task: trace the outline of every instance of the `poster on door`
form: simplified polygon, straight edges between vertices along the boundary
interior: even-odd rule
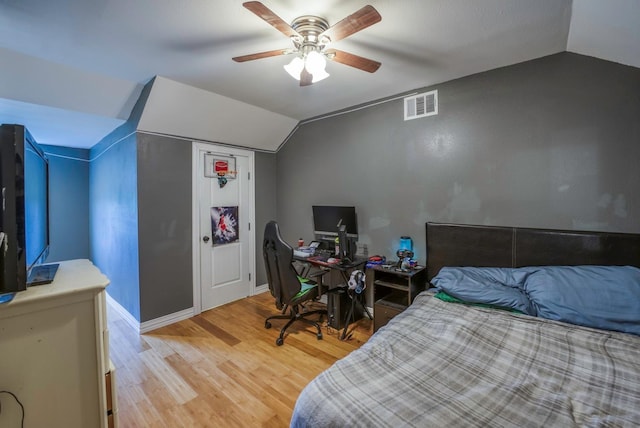
[[[238,213],[238,206],[233,206],[229,207],[212,207],[211,210],[212,236],[213,237],[212,244],[214,245],[222,245],[232,243],[239,240]]]

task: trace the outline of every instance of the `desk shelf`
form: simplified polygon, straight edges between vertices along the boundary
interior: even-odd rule
[[[374,297],[374,332],[387,323],[388,321],[408,307],[413,301],[416,295],[425,289],[426,279],[426,267],[421,267],[408,271],[402,271],[395,268],[385,268],[381,266],[376,266],[372,268],[374,279],[373,277]]]
[[[407,292],[409,291],[409,286],[405,284],[401,284],[382,280],[375,280],[374,283],[375,286],[384,287],[390,288]]]

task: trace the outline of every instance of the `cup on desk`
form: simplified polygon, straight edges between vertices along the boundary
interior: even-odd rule
[[[300,247],[304,246],[304,241],[301,237],[298,241],[298,247]]]

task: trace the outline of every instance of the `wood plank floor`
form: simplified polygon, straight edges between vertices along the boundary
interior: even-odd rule
[[[114,310],[108,307],[108,323],[110,331],[110,356],[116,368],[118,415],[120,427],[288,427],[295,400],[304,386],[319,373],[366,342],[372,333],[373,322],[366,317],[351,326],[354,334],[346,341],[338,340],[338,332],[325,325],[323,329],[324,340],[317,340],[314,328],[299,322],[290,327],[283,346],[276,346],[275,341],[285,320],[275,320],[271,329],[264,329],[264,321],[266,317],[277,313],[272,296],[267,292],[213,309],[191,318],[142,335],[137,334]]]

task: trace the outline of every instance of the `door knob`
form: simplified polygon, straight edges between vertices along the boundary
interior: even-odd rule
[[[205,236],[201,239],[203,239],[204,243],[206,243],[211,239],[207,236]]]

